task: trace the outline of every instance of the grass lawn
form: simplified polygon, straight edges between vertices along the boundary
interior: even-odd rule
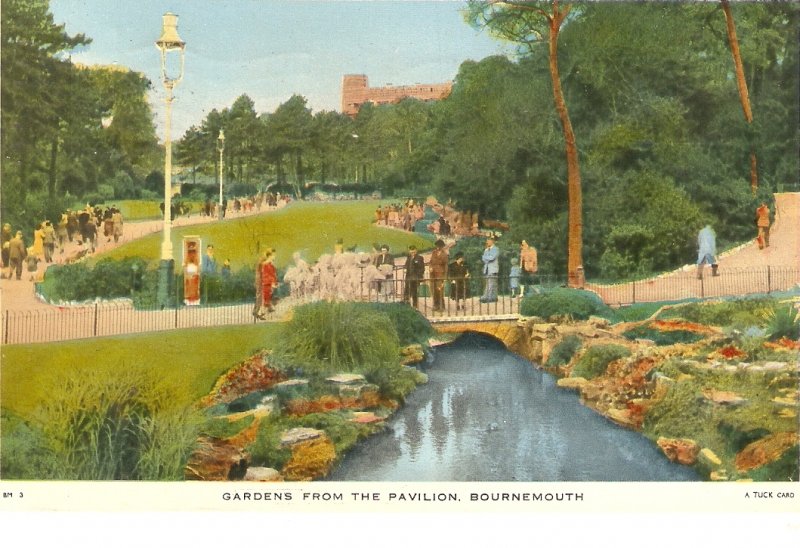
[[[8,345],[2,347],[2,358],[0,392],[2,407],[28,420],[41,402],[58,394],[59,382],[63,375],[80,375],[93,370],[107,370],[115,368],[134,368],[159,377],[165,388],[174,389],[176,398],[184,398],[186,403],[193,402],[209,392],[219,375],[260,348],[270,348],[275,344],[280,325],[272,323],[252,325],[191,329],[63,342],[26,345]]]
[[[375,243],[389,245],[393,254],[403,254],[409,245],[415,245],[422,250],[432,248],[432,241],[416,234],[372,225],[375,209],[381,202],[372,200],[367,201],[317,202],[295,202],[282,209],[254,216],[181,228],[172,229],[172,241],[177,254],[180,250],[183,236],[198,235],[202,238],[203,245],[214,244],[218,263],[230,258],[232,270],[255,264],[259,249],[270,247],[276,249],[276,267],[284,267],[292,262],[292,254],[299,250],[306,261],[313,262],[322,254],[332,253],[337,240],[342,237],[345,249],[357,246],[358,251],[369,251]],[[159,259],[161,234],[153,234],[97,256],[114,258],[141,257],[154,263]]]

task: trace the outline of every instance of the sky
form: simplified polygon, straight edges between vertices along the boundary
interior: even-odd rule
[[[211,110],[227,108],[243,93],[253,99],[257,113],[270,112],[295,94],[303,95],[312,111],[341,109],[340,83],[344,74],[367,74],[370,86],[439,83],[454,79],[462,62],[512,52],[511,46],[467,25],[460,14],[465,2],[450,0],[429,1],[228,0],[51,0],[51,11],[57,24],[65,24],[68,34],[84,33],[93,43],[70,53],[73,61],[85,64],[119,64],[144,74],[154,83],[149,97],[160,139],[164,138],[164,89],[160,79],[160,54],[153,43],[160,37],[163,13],[178,14],[178,34],[186,42],[184,79],[175,90],[171,137],[177,140],[191,125],[199,125]]]

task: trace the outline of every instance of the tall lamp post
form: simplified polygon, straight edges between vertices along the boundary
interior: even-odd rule
[[[161,73],[162,82],[166,91],[165,103],[166,109],[165,145],[163,239],[161,246],[161,259],[159,267],[158,302],[162,308],[169,304],[174,271],[173,247],[171,240],[171,228],[172,224],[171,211],[172,186],[171,181],[172,162],[171,145],[171,114],[174,88],[180,83],[184,72],[185,42],[180,39],[177,30],[177,15],[168,12],[163,15],[162,34],[155,44],[160,53]],[[177,76],[168,72],[168,56],[172,53],[179,53],[180,67]],[[170,59],[175,57],[170,55]]]
[[[225,138],[223,129],[220,129],[218,140],[219,164],[219,196],[218,219],[221,220],[224,218],[223,203],[223,184],[224,162],[223,154],[224,152],[224,144]]]

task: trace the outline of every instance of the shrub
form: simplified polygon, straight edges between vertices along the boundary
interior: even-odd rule
[[[525,316],[537,316],[545,318],[561,315],[567,315],[575,319],[582,320],[594,315],[613,318],[613,311],[595,294],[588,291],[564,288],[549,289],[541,293],[523,298],[520,307],[520,313]]]
[[[650,327],[647,325],[641,325],[628,330],[623,333],[624,337],[630,340],[639,339],[647,339],[652,340],[658,346],[682,343],[694,343],[704,338],[702,334],[686,330],[672,330],[664,331]]]
[[[147,263],[140,258],[127,258],[122,260],[102,259],[92,269],[85,263],[77,263],[60,266],[56,265],[47,270],[45,282],[42,289],[47,298],[54,301],[85,301],[99,298],[108,299],[132,296],[134,292],[143,288]]]
[[[436,333],[428,321],[419,311],[404,303],[369,303],[367,306],[372,309],[387,315],[391,322],[398,336],[400,345],[404,346],[412,344],[426,344],[429,338]]]
[[[7,479],[51,479],[57,476],[57,463],[48,449],[47,442],[40,430],[26,423],[19,418],[3,410],[0,414],[0,431],[2,431],[2,444],[0,444],[0,477]]]
[[[582,344],[580,337],[573,335],[569,335],[560,341],[552,350],[545,365],[551,367],[561,366],[567,364],[572,358],[581,346]]]
[[[282,448],[280,444],[281,433],[297,424],[284,417],[270,415],[262,419],[255,441],[246,448],[251,456],[252,465],[270,467],[280,471],[291,457],[291,450],[287,448]]]
[[[44,436],[49,450],[57,464],[56,479],[107,480],[149,480],[182,479],[186,461],[196,442],[200,421],[199,414],[189,407],[173,404],[177,396],[156,378],[127,368],[113,371],[84,371],[65,374],[51,387],[51,397],[39,408],[36,420]]]
[[[658,316],[664,318],[680,317],[688,321],[706,325],[743,327],[765,325],[765,317],[776,305],[775,299],[769,298],[752,298],[708,303],[693,303],[671,309]]]
[[[789,339],[796,340],[800,337],[800,318],[796,309],[791,305],[784,305],[786,306],[777,307],[770,311],[767,315],[768,322],[767,327],[767,333],[770,340],[776,340],[784,337]]]
[[[599,345],[590,347],[578,360],[575,365],[571,374],[574,377],[582,377],[587,379],[591,379],[604,374],[609,363],[613,361],[630,355],[631,353],[625,346],[611,344],[609,345]]]

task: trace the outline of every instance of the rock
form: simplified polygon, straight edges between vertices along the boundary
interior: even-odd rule
[[[244,481],[267,482],[273,482],[282,481],[283,479],[280,473],[276,470],[272,468],[262,467],[249,467],[244,477]]]
[[[800,435],[794,432],[784,432],[769,435],[748,445],[737,454],[735,461],[736,468],[738,472],[744,472],[758,468],[781,458],[785,452],[800,443]]]
[[[282,470],[284,477],[290,481],[309,481],[326,475],[329,471],[336,458],[335,446],[327,435],[323,435],[317,438],[302,441],[292,447],[292,455]]]
[[[725,405],[740,405],[747,402],[748,400],[732,392],[726,391],[720,391],[712,389],[706,389],[701,392],[705,398],[715,403]]]
[[[565,377],[557,380],[557,385],[560,387],[570,389],[575,389],[579,391],[588,384],[588,380],[582,377]]]
[[[384,418],[378,416],[371,412],[354,412],[351,421],[352,422],[360,424],[368,424],[380,422],[384,422]]]
[[[325,434],[322,430],[312,429],[314,428],[296,427],[282,433],[280,443],[281,447],[292,447],[302,442],[320,438]]]
[[[222,440],[206,436],[202,436],[198,441],[196,449],[189,458],[184,473],[185,480],[220,481],[226,481],[242,479],[245,474],[248,463],[248,457],[245,451],[229,440]]]
[[[728,481],[729,479],[727,472],[723,469],[715,470],[711,472],[709,477],[711,481]]]
[[[789,364],[782,362],[770,361],[764,363],[763,366],[764,370],[768,371],[772,371],[779,370],[786,368]]]
[[[605,413],[608,418],[621,425],[632,428],[637,428],[639,425],[636,419],[631,414],[630,410],[626,409],[609,408]]]
[[[695,376],[688,374],[684,373],[680,373],[682,374],[679,374],[677,378],[676,377],[677,382],[680,382],[692,380]]]
[[[700,461],[712,467],[716,467],[721,466],[722,462],[719,458],[711,449],[707,448],[703,448],[699,453],[699,457]]]
[[[655,346],[655,341],[650,339],[640,338],[636,338],[635,341],[636,344],[646,346]]]
[[[685,465],[694,465],[697,459],[700,449],[696,441],[689,439],[674,439],[659,437],[656,444],[659,446],[670,461],[679,463]]]
[[[605,318],[597,316],[590,316],[587,321],[591,325],[597,328],[604,329],[610,327],[610,321]]]
[[[777,414],[780,417],[793,419],[797,417],[797,413],[793,410],[784,408],[780,410]]]
[[[335,384],[356,384],[365,382],[365,378],[363,375],[359,374],[342,373],[331,377],[326,378],[326,380]]]
[[[797,407],[800,403],[797,398],[789,397],[777,397],[772,399],[772,402],[779,405],[786,406]]]

